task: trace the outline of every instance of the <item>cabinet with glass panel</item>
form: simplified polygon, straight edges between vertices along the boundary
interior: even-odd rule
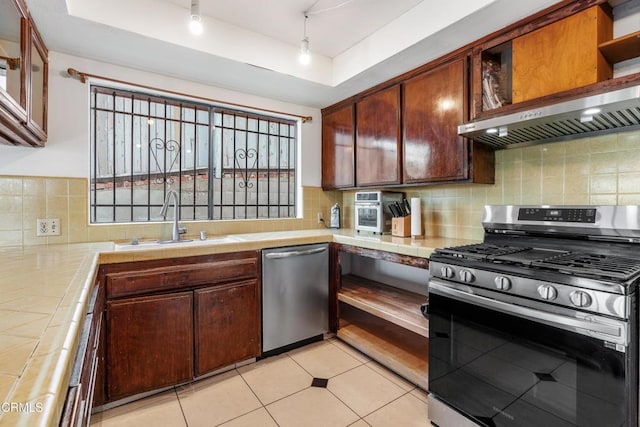
[[[0,27],[3,31],[0,35],[0,143],[14,145],[43,146],[47,137],[47,97],[48,51],[31,17],[23,0],[6,0],[0,3]]]

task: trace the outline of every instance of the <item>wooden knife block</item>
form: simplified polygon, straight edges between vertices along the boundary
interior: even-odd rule
[[[391,232],[392,236],[403,237],[411,237],[411,216],[410,216],[392,218],[392,230]]]

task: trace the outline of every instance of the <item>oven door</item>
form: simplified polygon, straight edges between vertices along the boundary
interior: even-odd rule
[[[524,302],[528,307],[518,304],[515,297],[507,296],[512,301],[504,302],[491,298],[496,292],[433,279],[429,282],[429,390],[435,401],[443,402],[457,412],[447,409],[450,413],[461,414],[480,426],[555,427],[637,426],[638,377],[636,340],[629,344],[630,331],[626,322],[581,313],[528,300]],[[448,418],[441,420],[429,405],[431,421],[441,427],[452,426]]]

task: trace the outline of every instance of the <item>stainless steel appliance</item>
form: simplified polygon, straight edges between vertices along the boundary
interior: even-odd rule
[[[586,137],[586,136],[634,130],[640,126],[640,86],[635,86],[539,107],[531,110],[522,111],[458,125],[458,134],[489,145],[497,149],[525,145]]]
[[[430,258],[429,307],[429,415],[432,423],[440,427],[463,426],[563,426],[613,426],[638,427],[638,284],[640,280],[640,206],[486,206],[484,213],[484,243],[439,249]]]
[[[398,192],[375,191],[362,191],[355,194],[354,208],[355,210],[355,228],[357,232],[366,231],[383,234],[391,232],[392,220],[392,216],[388,206],[391,204],[402,203],[405,194]]]
[[[270,249],[262,251],[262,302],[263,352],[278,352],[278,350],[306,340],[320,339],[328,329],[328,243]]]

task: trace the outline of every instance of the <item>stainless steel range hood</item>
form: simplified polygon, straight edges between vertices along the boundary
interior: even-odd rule
[[[579,138],[599,134],[640,129],[640,86],[634,86],[605,93],[567,101],[530,110],[463,124],[458,127],[458,134],[499,149]]]

